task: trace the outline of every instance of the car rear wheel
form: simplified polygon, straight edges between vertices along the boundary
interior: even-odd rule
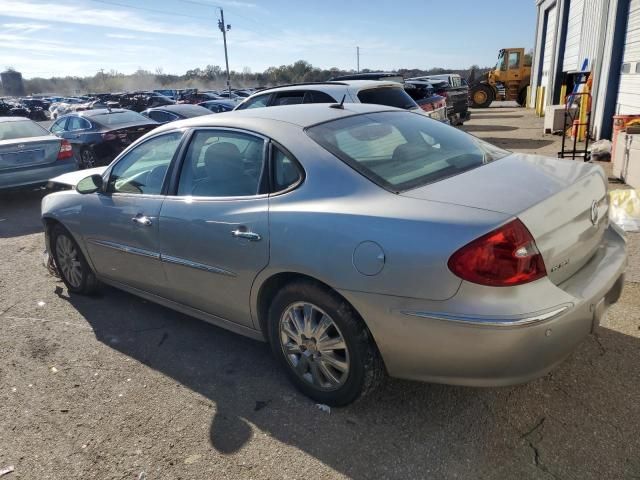
[[[368,330],[353,308],[337,294],[315,283],[306,281],[289,284],[277,293],[269,310],[269,338],[272,349],[293,384],[306,395],[317,402],[333,406],[346,405],[375,389],[382,381],[385,375],[383,362]]]
[[[94,274],[85,259],[78,245],[69,232],[60,225],[55,225],[52,230],[50,237],[51,253],[55,262],[56,268],[68,290],[74,293],[89,295],[95,292],[98,286],[98,282]]]
[[[86,148],[81,151],[80,158],[80,169],[87,169],[94,168],[97,162],[97,158],[94,152],[90,148]]]

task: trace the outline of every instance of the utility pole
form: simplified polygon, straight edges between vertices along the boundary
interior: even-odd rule
[[[359,46],[356,47],[357,51],[357,71],[359,74],[360,70],[360,50]]]
[[[226,37],[226,33],[231,29],[231,25],[225,24],[224,19],[224,15],[223,10],[224,9],[220,8],[220,13],[221,17],[218,22],[219,28],[223,34],[224,49],[225,53],[226,73],[227,78],[226,83],[230,101],[231,99],[230,76],[228,58],[227,46]]]

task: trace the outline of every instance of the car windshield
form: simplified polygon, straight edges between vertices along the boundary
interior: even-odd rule
[[[116,112],[99,114],[91,117],[94,120],[104,126],[111,126],[132,123],[149,123],[150,120],[138,113],[131,111],[125,111],[121,112]]]
[[[453,176],[506,156],[508,152],[420,114],[405,112],[379,112],[353,116],[324,123],[308,128],[307,133],[312,139],[373,182],[393,192],[401,192]]]
[[[50,135],[49,132],[35,122],[28,120],[16,121],[0,122],[0,141],[5,140],[9,140],[21,138],[36,137]]]
[[[405,109],[410,109],[419,108],[413,99],[407,94],[403,88],[391,87],[379,87],[362,90],[356,94],[361,103],[372,104],[376,104],[395,107]]]

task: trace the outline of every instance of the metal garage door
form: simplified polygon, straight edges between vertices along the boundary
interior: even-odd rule
[[[551,87],[551,80],[553,73],[553,62],[554,48],[556,33],[556,28],[557,10],[555,6],[547,11],[546,37],[544,41],[544,54],[542,68],[542,76],[540,86],[545,88],[545,95],[543,99],[543,105],[547,105],[547,98],[551,98],[549,91]]]
[[[617,114],[640,114],[640,0],[632,0],[630,6],[622,66],[616,109]]]
[[[578,71],[580,67],[579,58],[583,20],[584,0],[570,0],[565,49],[563,61],[563,72],[569,72]]]

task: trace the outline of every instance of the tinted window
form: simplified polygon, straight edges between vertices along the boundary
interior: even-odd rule
[[[166,112],[160,111],[151,111],[148,115],[151,119],[161,123],[164,123],[169,122],[176,119],[177,117]]]
[[[254,108],[259,108],[268,106],[269,99],[271,96],[271,94],[260,95],[249,99],[237,107],[238,110]]]
[[[622,64],[621,73],[630,73],[630,68],[631,70],[630,63],[624,63]]]
[[[23,121],[18,121],[0,122],[0,140],[9,140],[21,138],[44,136],[50,135],[49,132],[34,122],[29,120],[25,120]]]
[[[288,105],[299,104],[303,103],[303,100],[305,95],[305,91],[285,91],[287,92],[276,93],[274,101],[272,105],[273,106]]]
[[[419,108],[413,99],[405,92],[403,88],[387,87],[377,87],[379,88],[374,88],[363,90],[358,93],[358,98],[361,103],[373,104],[377,104],[401,108],[406,109]]]
[[[398,112],[383,112],[354,116],[325,123],[308,129],[307,134],[318,143],[368,178],[379,185],[392,191],[402,191],[449,177],[477,167],[507,155],[507,152],[450,127],[417,114]]]
[[[149,120],[140,114],[132,111],[125,111],[123,112],[114,112],[95,115],[90,118],[94,119],[97,122],[105,126],[113,126],[130,123],[150,123]]]
[[[69,117],[68,122],[66,128],[67,131],[82,130],[91,128],[91,124],[86,120],[80,117],[72,116],[74,117]]]
[[[338,101],[326,93],[319,91],[307,91],[304,98],[304,103],[335,103]]]
[[[295,161],[290,158],[286,154],[276,147],[274,147],[272,160],[273,164],[273,191],[281,191],[296,183],[301,178],[301,174]]]
[[[227,131],[203,130],[195,133],[190,144],[183,164],[178,187],[178,195],[185,196],[214,197],[250,196],[258,193],[264,162],[264,141],[260,138],[247,134]]]
[[[160,194],[166,173],[180,141],[182,133],[175,132],[159,136],[149,140],[136,147],[119,160],[112,170],[109,178],[108,191],[114,193],[143,194]]]

